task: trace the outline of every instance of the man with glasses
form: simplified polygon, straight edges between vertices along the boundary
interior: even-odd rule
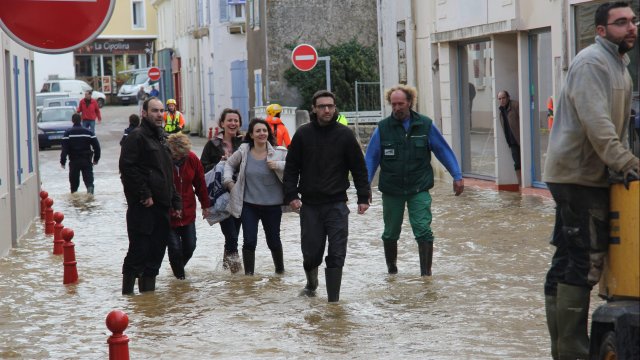
[[[311,121],[297,130],[289,146],[284,173],[284,181],[285,204],[289,204],[293,209],[300,209],[301,235],[301,245],[303,257],[303,266],[308,280],[302,295],[315,296],[315,291],[318,286],[318,268],[322,263],[325,246],[328,240],[325,274],[328,302],[337,302],[339,297],[343,266],[345,261],[348,235],[348,217],[347,196],[346,191],[349,187],[349,171],[351,173],[357,193],[358,213],[363,215],[368,208],[371,194],[367,176],[367,172],[361,148],[353,133],[349,128],[338,123],[334,94],[325,90],[315,92],[312,101]]]
[[[632,81],[627,67],[630,61],[627,54],[633,47],[637,39],[638,19],[627,2],[603,3],[595,12],[596,43],[581,51],[571,63],[564,85],[558,97],[553,128],[551,132],[543,177],[556,203],[556,218],[551,244],[556,247],[544,286],[547,323],[550,334],[553,359],[586,359],[589,352],[588,319],[591,288],[600,280],[609,237],[609,188],[607,170],[622,174],[626,180],[637,179],[640,160],[629,150],[627,141],[632,95]]]
[[[378,187],[382,194],[384,229],[381,237],[383,241],[386,262],[389,274],[397,274],[397,245],[404,216],[405,204],[408,209],[410,222],[415,239],[418,245],[421,276],[431,276],[434,237],[431,230],[432,215],[431,210],[431,197],[428,190],[434,186],[434,173],[430,163],[432,151],[453,177],[453,191],[457,197],[464,191],[464,183],[460,169],[454,154],[431,119],[414,111],[413,107],[417,96],[416,88],[404,85],[398,85],[386,91],[385,98],[392,108],[392,115],[380,121],[367,146],[366,159],[369,181],[373,181],[378,165],[381,169]]]

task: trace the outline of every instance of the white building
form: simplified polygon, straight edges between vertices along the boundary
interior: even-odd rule
[[[35,125],[34,84],[34,58],[33,53],[11,40],[5,33],[0,30],[0,84],[0,108],[2,112],[0,119],[0,175],[0,257],[5,256],[11,248],[17,245],[19,240],[28,230],[32,222],[39,214],[39,200],[40,182],[38,164],[37,129]]]

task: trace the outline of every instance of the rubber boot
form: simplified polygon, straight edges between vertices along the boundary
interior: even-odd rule
[[[300,296],[315,297],[316,295],[316,290],[318,286],[318,266],[309,271],[305,271],[307,282],[303,290],[301,291]]]
[[[253,275],[254,273],[255,259],[255,250],[251,250],[242,248],[243,258],[243,262],[245,270],[245,275]]]
[[[174,259],[174,263],[170,261],[170,265],[173,273],[176,278],[180,280],[184,280],[185,278],[184,266],[181,266],[175,263],[179,261]]]
[[[94,193],[94,186],[92,185],[93,186],[88,186],[87,189],[87,193],[93,195]]]
[[[433,242],[423,242],[418,244],[419,250],[421,276],[431,276],[432,274],[431,269],[432,265],[433,247]]]
[[[325,271],[326,285],[328,298],[328,302],[339,302],[339,297],[341,284],[342,272],[342,267],[338,268],[326,268]]]
[[[548,328],[551,341],[551,349],[552,359],[558,360],[558,353],[557,348],[558,336],[557,313],[557,297],[555,296],[545,295],[545,308]]]
[[[563,284],[558,284],[557,291],[557,327],[558,335],[557,350],[559,359],[587,359],[589,355],[588,320],[588,316],[590,300],[590,289],[582,287]]]
[[[123,274],[122,289],[122,294],[125,295],[132,295],[134,292],[134,288],[135,284],[136,276],[135,274]]]
[[[230,267],[230,257],[231,253],[226,250],[224,250],[223,259],[222,265],[224,270],[228,270]]]
[[[275,270],[276,274],[282,274],[285,272],[283,258],[283,250],[281,247],[280,249],[271,251],[272,256],[275,268]]]
[[[397,274],[398,270],[396,265],[397,259],[397,243],[395,240],[394,242],[388,241],[383,241],[384,246],[385,258],[388,269],[388,274]]]
[[[154,276],[151,277],[143,276],[138,279],[138,284],[139,292],[155,291],[155,285],[156,277]]]

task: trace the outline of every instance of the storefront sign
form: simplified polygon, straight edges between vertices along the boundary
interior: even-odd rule
[[[143,54],[152,53],[153,49],[153,40],[144,39],[142,40],[132,40],[110,39],[99,39],[80,48],[73,52],[77,55],[102,54]]]

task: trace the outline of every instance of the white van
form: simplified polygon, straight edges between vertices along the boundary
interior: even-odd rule
[[[93,89],[87,83],[81,80],[67,79],[52,79],[45,82],[40,92],[64,92],[69,93],[69,96],[80,99],[84,97],[84,93]],[[105,94],[101,92],[93,90],[92,93],[92,98],[96,100],[100,108],[105,104],[106,100]]]
[[[158,81],[151,81],[148,76],[148,69],[138,69],[131,71],[124,71],[120,73],[129,73],[130,75],[129,79],[120,87],[117,96],[121,103],[121,104],[125,105],[133,103],[137,103],[137,94],[141,86],[143,86],[146,94],[148,97],[153,85],[159,91],[159,86]]]

